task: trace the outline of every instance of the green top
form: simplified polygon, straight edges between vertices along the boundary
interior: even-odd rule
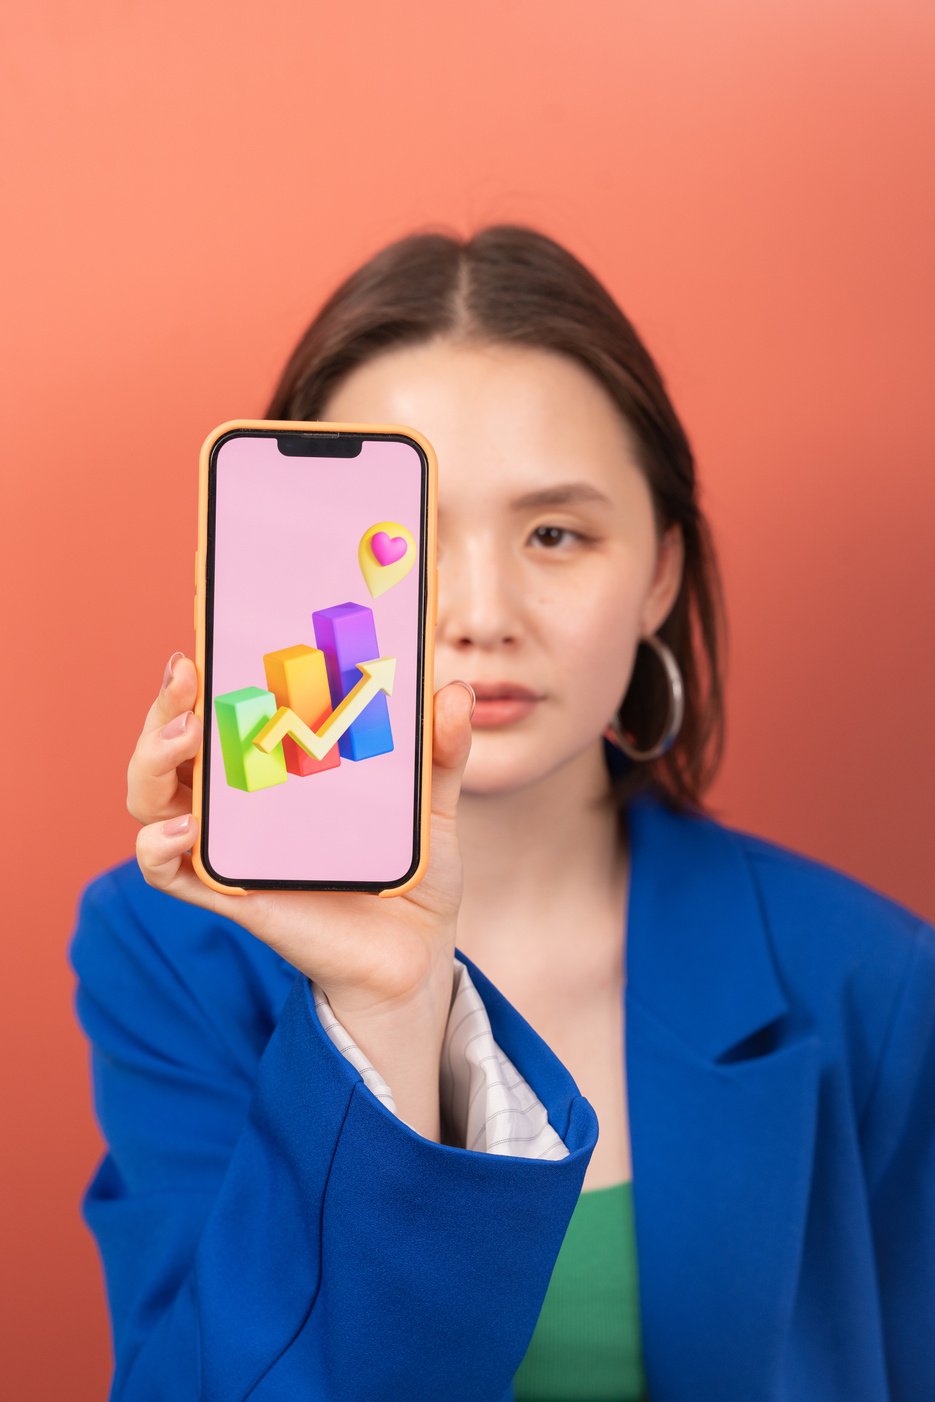
[[[632,1210],[632,1183],[628,1180],[608,1187],[581,1192],[559,1253],[532,1339],[513,1381],[515,1402],[642,1402],[647,1395],[640,1345],[635,1238]]]

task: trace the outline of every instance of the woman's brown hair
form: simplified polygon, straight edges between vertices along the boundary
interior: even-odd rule
[[[442,337],[460,342],[521,344],[568,355],[591,372],[614,401],[631,430],[639,463],[651,491],[659,539],[671,523],[679,524],[684,538],[684,569],[679,594],[657,634],[673,651],[684,680],[684,716],[678,735],[666,753],[648,762],[633,762],[606,746],[616,801],[621,811],[635,794],[650,787],[673,809],[710,812],[702,797],[720,765],[724,743],[723,657],[727,634],[726,613],[716,553],[708,524],[698,505],[694,456],[656,366],[632,325],[602,284],[577,258],[550,237],[522,225],[502,224],[482,229],[467,240],[441,232],[416,232],[383,248],[342,282],[325,302],[291,354],[264,415],[271,420],[315,420],[341,380],[376,352]],[[618,718],[639,748],[653,748],[666,721],[668,689],[659,660],[642,648]]]

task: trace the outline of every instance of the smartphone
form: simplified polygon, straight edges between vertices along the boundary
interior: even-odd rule
[[[386,897],[402,894],[421,880],[428,865],[436,608],[437,460],[430,442],[413,428],[386,424],[244,420],[224,422],[201,445],[195,605],[196,659],[199,680],[196,713],[203,722],[203,742],[193,765],[193,812],[200,825],[191,860],[200,880],[217,891],[240,894],[257,889],[367,891]]]

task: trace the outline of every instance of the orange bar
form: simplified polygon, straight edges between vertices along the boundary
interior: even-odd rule
[[[267,687],[275,697],[277,706],[288,706],[312,729],[317,731],[333,709],[328,680],[325,656],[321,650],[303,643],[263,655]],[[334,745],[325,757],[317,761],[299,746],[290,736],[284,736],[282,742],[287,772],[303,777],[340,766],[341,757],[338,745]]]

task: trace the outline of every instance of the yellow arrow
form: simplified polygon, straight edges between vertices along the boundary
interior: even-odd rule
[[[389,656],[355,664],[362,674],[361,679],[325,720],[318,732],[314,731],[289,707],[281,706],[254,738],[253,743],[266,753],[270,753],[286,734],[292,737],[300,747],[317,760],[322,759],[380,690],[391,695],[393,688],[396,659]]]

